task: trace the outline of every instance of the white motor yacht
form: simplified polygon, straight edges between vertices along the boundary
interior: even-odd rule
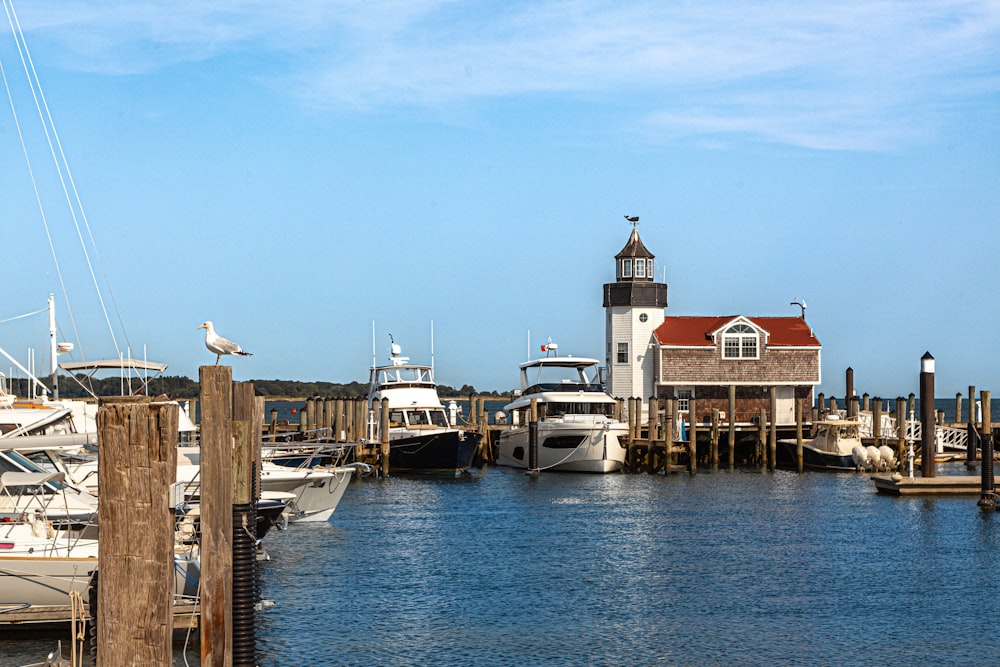
[[[504,408],[511,425],[499,434],[497,465],[528,469],[531,465],[529,460],[530,408],[533,398],[537,404],[537,470],[548,470],[603,473],[620,470],[624,465],[626,450],[624,445],[628,432],[628,425],[614,419],[616,402],[605,390],[597,372],[599,363],[596,359],[556,355],[558,348],[556,344],[550,343],[545,346],[547,356],[520,364],[521,389],[516,398]]]

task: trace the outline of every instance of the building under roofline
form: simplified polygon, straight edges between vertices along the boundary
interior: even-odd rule
[[[603,285],[603,301],[606,314],[606,359],[608,391],[617,398],[642,398],[644,414],[650,398],[678,398],[680,411],[687,414],[691,399],[695,399],[696,421],[710,420],[713,408],[727,414],[730,385],[736,388],[735,422],[749,422],[759,415],[761,407],[769,408],[771,386],[775,388],[777,424],[794,424],[794,405],[796,399],[812,403],[815,387],[821,383],[820,366],[821,343],[804,319],[804,308],[800,317],[716,316],[664,316],[667,305],[667,284],[654,281],[654,256],[643,244],[634,226],[626,246],[616,255],[615,282]]]
[[[694,399],[696,414],[689,417],[698,422],[710,421],[713,408],[725,415],[729,409],[729,386],[735,386],[735,422],[748,422],[759,416],[761,408],[769,410],[770,390],[774,386],[776,397],[776,424],[795,424],[795,400],[803,401],[804,406],[812,406],[815,386],[821,383],[820,360],[821,344],[804,317],[754,317],[737,315],[733,316],[666,316],[654,332],[659,354],[655,391],[657,397],[678,399],[680,411],[687,412],[690,400]]]

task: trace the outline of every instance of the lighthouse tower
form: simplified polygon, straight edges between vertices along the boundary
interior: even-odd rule
[[[667,284],[654,282],[654,255],[643,245],[636,228],[638,221],[637,217],[628,219],[634,225],[626,246],[615,256],[616,280],[603,286],[603,304],[606,311],[606,357],[608,390],[616,398],[641,397],[645,406],[654,392],[656,353],[657,349],[653,332],[663,322],[667,299]]]

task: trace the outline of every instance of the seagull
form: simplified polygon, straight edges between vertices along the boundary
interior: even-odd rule
[[[626,215],[624,216],[626,220],[633,223],[637,223],[639,220],[639,216],[630,216]]]
[[[206,347],[212,352],[217,353],[217,360],[215,365],[219,365],[222,354],[230,354],[242,356],[252,356],[252,354],[243,350],[239,345],[217,334],[211,321],[206,321],[197,327],[197,329],[206,329],[205,342]]]

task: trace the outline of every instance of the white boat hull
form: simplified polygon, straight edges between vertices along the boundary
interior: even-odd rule
[[[618,422],[600,422],[590,423],[549,421],[538,423],[538,469],[545,470],[597,473],[607,473],[619,470],[624,466],[626,450],[622,445],[627,435],[627,426]],[[498,442],[498,465],[527,469],[529,462],[529,429],[526,425],[507,429],[500,434]]]

